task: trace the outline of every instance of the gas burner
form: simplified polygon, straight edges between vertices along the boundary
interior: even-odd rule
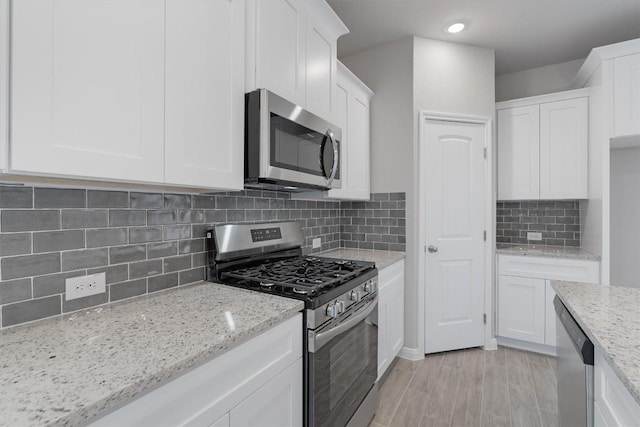
[[[323,281],[318,279],[300,278],[295,280],[295,283],[301,285],[318,285],[323,283]]]
[[[269,289],[273,287],[276,284],[269,282],[260,282],[260,285],[261,287]]]
[[[306,295],[310,292],[309,291],[305,289],[301,289],[294,287],[293,290],[294,293],[302,295]]]
[[[337,260],[333,262],[335,263],[333,264],[341,265],[339,266],[351,264],[352,262],[348,260]]]

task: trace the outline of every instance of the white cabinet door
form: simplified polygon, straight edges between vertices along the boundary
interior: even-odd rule
[[[396,357],[402,348],[404,343],[404,272],[400,275],[394,277],[393,281],[389,284],[388,301],[389,308],[387,320],[388,324],[387,326],[388,348],[390,353],[389,358],[392,360]]]
[[[341,153],[341,174],[342,188],[328,191],[328,197],[338,199],[361,200],[369,200],[370,196],[370,101],[372,93],[364,84],[343,65],[339,62],[338,66],[336,99],[334,104],[333,120],[342,130]]]
[[[306,104],[307,110],[328,120],[332,118],[332,110],[335,93],[336,77],[337,39],[329,33],[320,25],[314,21],[312,16],[308,16],[307,21],[306,44]]]
[[[292,102],[302,106],[306,104],[305,100],[306,34],[304,4],[302,0],[250,0],[247,4],[247,61],[246,90],[250,91],[259,88],[266,88]]]
[[[498,335],[503,337],[544,344],[545,340],[545,280],[501,275],[498,279]]]
[[[594,392],[595,405],[599,413],[597,414],[595,426],[618,426],[633,427],[637,426],[640,419],[640,406],[610,366],[600,351],[596,348],[594,364]]]
[[[588,99],[585,97],[540,104],[540,199],[584,199],[588,198],[587,187],[588,177],[587,173],[588,137]]]
[[[211,0],[166,0],[166,66],[165,181],[170,184],[236,190],[243,189],[244,105],[244,0],[225,1]]]
[[[640,134],[640,53],[621,57],[615,59],[614,65],[614,136],[620,136]]]
[[[164,165],[164,42],[165,2],[161,0],[135,0],[123,1],[101,0],[23,0],[12,2],[11,77],[11,169],[15,171],[58,175],[154,182],[162,182]]]
[[[297,361],[233,409],[230,414],[231,425],[235,427],[295,427],[302,426],[302,403],[302,358]]]
[[[382,376],[394,359],[399,353],[404,343],[404,261],[401,260],[381,270],[379,274],[378,331],[378,379]]]
[[[503,109],[498,111],[498,129],[497,133],[498,147],[498,200],[538,199],[540,195],[539,182],[539,105],[528,106]]]
[[[352,199],[369,200],[370,196],[370,98],[371,94],[367,89],[355,84],[352,89],[353,96],[350,97],[349,108],[349,127],[348,132],[349,156],[347,159],[348,171],[348,188]]]
[[[378,378],[379,380],[391,363],[389,347],[388,330],[388,318],[389,304],[388,297],[389,289],[380,289],[379,293],[378,308],[378,371]]]
[[[556,347],[557,343],[556,334],[556,315],[553,303],[554,298],[556,294],[551,285],[551,280],[545,280],[545,335],[544,344],[551,346]]]

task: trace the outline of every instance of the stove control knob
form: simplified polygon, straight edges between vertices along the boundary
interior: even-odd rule
[[[372,281],[368,281],[370,282],[365,283],[364,288],[365,292],[371,293],[375,291],[376,289],[375,283]]]
[[[353,290],[350,295],[350,299],[355,302],[360,302],[362,297],[360,291]]]
[[[336,305],[338,314],[344,313],[345,309],[345,302],[341,300],[337,300],[335,304]]]
[[[333,318],[337,317],[338,313],[338,309],[336,304],[328,304],[326,310],[326,315],[331,318]]]

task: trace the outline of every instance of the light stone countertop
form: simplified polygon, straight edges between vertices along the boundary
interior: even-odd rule
[[[312,254],[312,256],[317,256],[333,258],[340,258],[352,260],[358,260],[362,261],[375,262],[378,270],[379,271],[391,265],[400,260],[405,258],[405,253],[401,252],[355,249],[343,248],[339,248],[320,253]]]
[[[206,282],[142,296],[0,331],[0,426],[77,425],[128,402],[188,370],[213,358],[291,317],[304,308],[301,301],[273,296]]]
[[[600,257],[579,247],[563,247],[557,246],[533,245],[499,244],[496,245],[496,254],[516,255],[525,256],[552,257],[559,258],[587,260],[600,261]]]
[[[552,287],[591,341],[601,350],[606,360],[633,397],[640,405],[640,289],[569,282],[552,281]]]

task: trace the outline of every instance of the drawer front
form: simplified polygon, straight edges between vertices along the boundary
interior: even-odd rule
[[[578,260],[559,258],[551,258],[524,256],[499,255],[498,260],[498,266],[499,274],[512,276],[536,278],[552,280],[559,280],[598,284],[599,282],[599,261]]]

